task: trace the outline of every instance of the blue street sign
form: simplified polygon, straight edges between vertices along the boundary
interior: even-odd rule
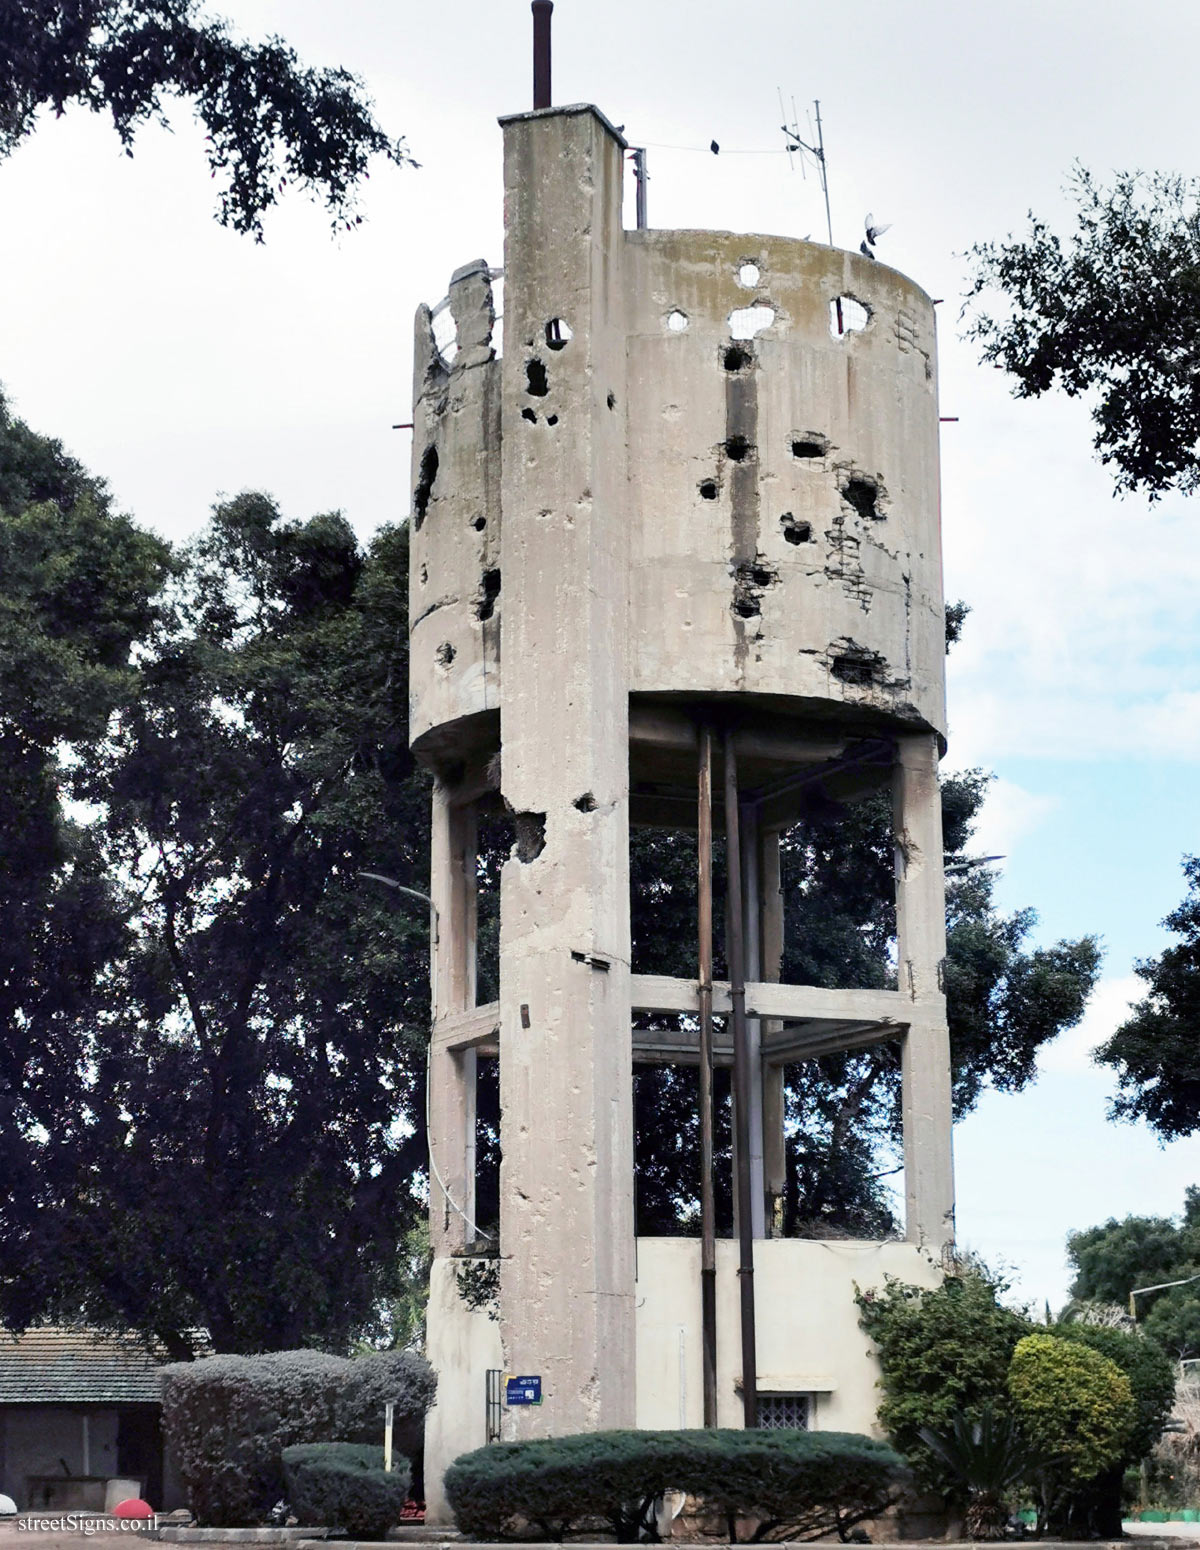
[[[505,1393],[505,1402],[507,1406],[542,1403],[541,1375],[532,1376],[506,1376]]]

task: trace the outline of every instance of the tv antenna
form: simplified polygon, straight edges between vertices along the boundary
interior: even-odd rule
[[[802,174],[806,175],[807,160],[811,158],[819,174],[825,205],[827,221],[828,245],[834,247],[832,229],[827,160],[824,144],[819,100],[814,100],[815,118],[815,143],[805,140],[800,133],[794,96],[792,102],[792,122],[781,125],[792,170],[796,170],[793,157],[799,155]],[[781,118],[786,114],[781,88],[778,89]],[[809,135],[813,135],[810,116]]]

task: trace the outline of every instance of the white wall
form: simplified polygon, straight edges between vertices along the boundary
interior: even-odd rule
[[[929,1288],[939,1283],[943,1272],[930,1256],[912,1243],[777,1239],[754,1243],[758,1389],[816,1394],[809,1424],[817,1429],[852,1431],[880,1435],[876,1425],[878,1365],[867,1337],[859,1326],[854,1290],[882,1287],[886,1275]],[[698,1427],[702,1425],[700,1246],[698,1239],[638,1238],[637,1323],[637,1421],[642,1428]],[[719,1425],[737,1427],[742,1425],[740,1323],[736,1241],[722,1239],[717,1242],[717,1373]]]
[[[448,1523],[454,1521],[442,1495],[442,1475],[457,1456],[486,1445],[486,1371],[503,1367],[499,1324],[483,1309],[471,1310],[460,1296],[455,1274],[468,1261],[436,1257],[431,1265],[426,1354],[439,1379],[436,1399],[426,1418],[424,1455],[427,1522]]]

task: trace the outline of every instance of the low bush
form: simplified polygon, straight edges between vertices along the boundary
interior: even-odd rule
[[[289,1446],[281,1452],[287,1499],[293,1512],[302,1524],[323,1525],[364,1539],[384,1538],[389,1528],[400,1522],[412,1475],[405,1458],[395,1458],[391,1472],[385,1470],[382,1447],[342,1442]]]
[[[483,1539],[531,1537],[530,1527],[557,1541],[573,1528],[601,1519],[622,1543],[658,1538],[652,1504],[666,1491],[683,1491],[726,1520],[732,1540],[748,1521],[751,1540],[813,1538],[836,1532],[843,1539],[853,1525],[885,1510],[907,1479],[906,1465],[888,1445],[855,1434],[785,1430],[710,1430],[684,1431],[615,1431],[490,1446],[457,1459],[445,1476],[445,1491],[462,1532]]]
[[[162,1368],[164,1439],[178,1464],[192,1510],[201,1524],[220,1526],[261,1524],[273,1505],[285,1494],[281,1450],[292,1445],[339,1440],[382,1441],[384,1399],[395,1399],[398,1448],[411,1454],[419,1447],[422,1421],[433,1395],[435,1379],[422,1358],[400,1353],[379,1353],[349,1360],[308,1350],[251,1356],[214,1356]]]

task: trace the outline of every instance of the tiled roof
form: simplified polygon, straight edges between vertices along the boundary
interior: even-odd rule
[[[31,1328],[19,1336],[0,1329],[0,1404],[109,1404],[158,1403],[161,1397],[157,1362],[133,1342],[126,1344],[113,1337],[86,1329],[45,1326]]]

